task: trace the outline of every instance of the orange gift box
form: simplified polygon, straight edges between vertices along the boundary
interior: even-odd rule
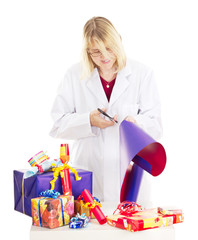
[[[134,232],[149,229],[162,227],[171,225],[177,223],[183,222],[184,218],[183,214],[181,210],[177,210],[161,211],[163,209],[157,208],[153,209],[151,209],[139,211],[133,213],[129,216],[119,214],[115,214],[110,216],[107,216],[107,223],[112,226],[128,230],[129,231]]]
[[[51,198],[41,197],[31,199],[32,215],[32,222],[34,226],[46,227],[47,228],[54,228],[69,224],[70,218],[74,213],[74,197],[69,195],[70,196],[60,195],[59,197],[55,199]]]

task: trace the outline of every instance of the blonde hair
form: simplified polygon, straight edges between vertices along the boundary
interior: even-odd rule
[[[94,62],[92,60],[90,55],[88,51],[94,40],[99,45],[101,52],[107,55],[109,54],[107,50],[106,51],[106,47],[112,50],[116,57],[116,61],[114,66],[116,67],[116,71],[115,73],[119,72],[121,69],[125,67],[126,63],[126,57],[122,43],[121,37],[111,22],[107,19],[103,17],[94,17],[89,20],[88,20],[83,29],[83,38],[82,61],[82,79],[89,77],[92,72],[96,66]]]

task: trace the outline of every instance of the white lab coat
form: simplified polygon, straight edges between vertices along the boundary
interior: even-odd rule
[[[98,71],[96,67],[90,77],[84,80],[80,80],[81,72],[81,65],[77,64],[73,66],[68,70],[60,87],[52,109],[52,116],[54,123],[50,135],[57,138],[61,138],[69,140],[75,140],[71,152],[71,157],[72,165],[76,167],[93,171],[93,188],[94,196],[98,197],[101,201],[115,200],[119,201],[121,181],[120,178],[120,166],[121,162],[120,158],[119,129],[119,125],[127,116],[133,116],[136,120],[138,125],[140,126],[156,140],[160,137],[162,131],[160,117],[160,103],[158,93],[154,79],[152,70],[140,63],[128,59],[126,66],[118,73],[111,96],[110,101],[108,102],[100,80]],[[118,115],[118,124],[104,129],[90,126],[90,112],[98,108],[107,108],[107,113],[111,116]]]

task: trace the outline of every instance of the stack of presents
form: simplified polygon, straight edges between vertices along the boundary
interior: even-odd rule
[[[52,160],[42,151],[32,157],[29,161],[31,168],[29,171],[18,170],[14,170],[14,190],[15,210],[16,210],[32,217],[32,222],[34,226],[50,228],[55,228],[67,225],[71,228],[81,228],[87,226],[95,217],[100,225],[106,223],[112,226],[128,230],[134,232],[152,228],[156,228],[182,222],[183,220],[183,214],[181,210],[165,210],[161,208],[149,209],[145,209],[133,202],[125,201],[120,203],[111,216],[105,216],[101,209],[101,204],[99,200],[92,196],[92,172],[80,169],[74,169],[68,165],[69,161],[69,151],[68,144],[61,144],[60,151],[60,158]]]

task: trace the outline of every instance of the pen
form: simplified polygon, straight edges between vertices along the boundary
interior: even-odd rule
[[[111,117],[105,112],[99,108],[96,109],[102,114],[110,119],[110,120],[115,122],[118,123],[118,121],[117,120],[113,120],[115,119]]]

